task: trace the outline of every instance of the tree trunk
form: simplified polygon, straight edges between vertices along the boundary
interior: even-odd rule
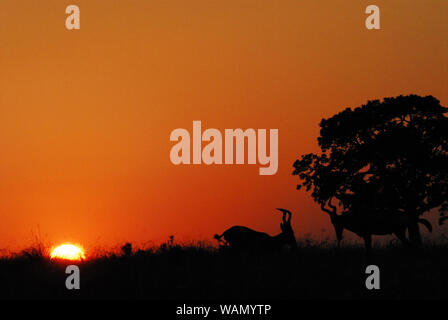
[[[417,219],[413,220],[409,226],[408,228],[409,238],[409,239],[412,245],[420,246],[422,244],[422,240],[421,236]]]

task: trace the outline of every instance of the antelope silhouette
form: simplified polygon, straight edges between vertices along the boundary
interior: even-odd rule
[[[231,227],[222,233],[221,235],[215,234],[214,238],[220,242],[224,242],[228,246],[233,249],[242,250],[265,251],[273,251],[280,250],[284,245],[288,245],[293,249],[297,249],[297,244],[291,224],[291,211],[284,209],[276,208],[283,213],[282,222],[280,223],[281,233],[275,236],[271,236],[266,233],[256,231],[244,226],[235,226]]]
[[[406,230],[409,228],[413,221],[411,217],[401,212],[387,213],[375,212],[370,212],[359,214],[352,212],[348,212],[338,215],[336,207],[331,204],[331,200],[329,200],[328,205],[330,209],[325,208],[325,204],[321,204],[321,209],[325,212],[329,214],[332,225],[333,224],[338,242],[338,247],[343,237],[343,230],[346,229],[356,234],[360,237],[364,239],[366,251],[370,254],[371,248],[371,241],[372,235],[384,235],[393,234],[405,244],[409,245],[411,243],[406,237]],[[432,225],[425,219],[417,219],[417,222],[422,224],[427,228],[429,232],[432,232]]]

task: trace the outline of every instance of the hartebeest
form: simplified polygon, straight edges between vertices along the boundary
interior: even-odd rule
[[[271,236],[263,232],[259,232],[243,226],[234,226],[224,231],[221,235],[215,234],[214,238],[219,241],[224,243],[233,249],[259,251],[271,251],[280,250],[284,245],[288,245],[293,249],[297,249],[297,244],[291,224],[291,212],[285,209],[277,208],[279,210],[283,213],[282,221],[280,225],[282,232],[275,236]],[[223,237],[225,241],[222,240]]]
[[[412,218],[404,213],[398,212],[391,213],[377,212],[366,212],[360,213],[348,212],[338,215],[336,207],[329,200],[328,203],[329,209],[325,208],[325,204],[321,204],[321,209],[330,215],[331,223],[333,224],[338,242],[338,247],[343,237],[343,230],[346,229],[356,234],[364,239],[366,249],[368,254],[371,249],[371,239],[372,235],[385,235],[394,234],[405,244],[410,244],[410,241],[406,237],[406,231],[411,225],[413,223]],[[425,219],[417,219],[417,222],[423,224],[431,233],[432,229],[431,224]]]

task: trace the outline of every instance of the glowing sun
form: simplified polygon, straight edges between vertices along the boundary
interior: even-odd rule
[[[50,258],[53,259],[76,260],[84,260],[85,258],[85,254],[83,249],[77,246],[70,244],[63,244],[59,246],[58,246],[51,251]]]

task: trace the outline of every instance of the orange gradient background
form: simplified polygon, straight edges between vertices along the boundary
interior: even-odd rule
[[[308,193],[296,191],[297,178],[292,176],[292,164],[301,154],[317,151],[318,124],[321,118],[330,116],[348,106],[356,107],[372,99],[411,93],[436,96],[444,106],[448,106],[448,0],[361,1],[357,0],[281,1],[253,0],[156,0],[152,1],[46,0],[40,1],[2,0],[0,8],[0,248],[19,248],[30,243],[33,231],[39,229],[44,239],[52,243],[75,241],[87,246],[111,247],[128,240],[137,244],[165,240],[172,234],[179,240],[208,239],[234,224],[246,225],[272,234],[279,231],[280,214],[273,209],[281,206],[292,211],[296,236],[331,234],[326,214],[320,212]],[[275,176],[258,176],[258,165],[208,166],[175,166],[170,161],[170,132],[177,128],[192,129],[192,120],[201,120],[204,128],[279,128],[279,170]],[[81,30],[68,32],[65,27],[65,7],[72,3],[81,9]],[[377,4],[381,10],[381,30],[367,30],[364,25],[366,6]]]

